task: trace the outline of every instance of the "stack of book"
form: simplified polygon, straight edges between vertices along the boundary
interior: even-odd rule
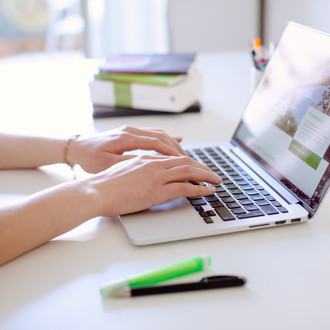
[[[196,53],[170,53],[168,54],[150,54],[120,55],[114,56],[105,61],[99,68],[98,72],[94,75],[94,79],[89,84],[90,96],[93,106],[93,116],[98,117],[154,114],[196,112],[200,111],[200,105],[198,101],[202,93],[202,76],[196,67]]]

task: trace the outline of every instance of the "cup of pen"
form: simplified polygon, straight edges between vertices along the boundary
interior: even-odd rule
[[[265,52],[264,48],[261,43],[261,38],[257,38],[253,40],[253,46],[250,51],[251,53],[252,63],[250,73],[250,82],[251,92],[253,92],[257,87],[262,79],[264,72],[265,69],[267,65],[269,57],[270,57],[271,45],[270,45],[268,53],[266,52]]]

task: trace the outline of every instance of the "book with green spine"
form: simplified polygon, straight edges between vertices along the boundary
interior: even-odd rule
[[[135,83],[155,85],[164,86],[171,86],[183,81],[188,76],[181,74],[126,74],[104,73],[98,73],[94,75],[94,79],[107,80],[122,83]]]

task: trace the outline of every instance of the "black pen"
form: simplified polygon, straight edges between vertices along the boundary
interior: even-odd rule
[[[256,54],[255,50],[251,49],[251,54],[254,66],[256,69],[259,69],[257,63],[256,58]]]
[[[146,287],[142,287],[128,288],[119,290],[112,293],[113,296],[118,297],[129,297],[149,295],[181,292],[199,290],[204,290],[229,287],[240,286],[244,285],[246,283],[246,279],[242,277],[225,275],[216,275],[218,276],[203,277],[200,281],[196,282],[181,283],[177,284],[167,285],[161,285]]]

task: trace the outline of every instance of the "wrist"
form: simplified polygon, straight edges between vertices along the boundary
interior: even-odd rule
[[[64,163],[66,164],[73,169],[74,165],[78,163],[77,158],[77,156],[76,147],[78,143],[77,143],[80,136],[81,135],[77,134],[70,137],[70,138],[65,141],[63,149],[63,155],[62,155]]]
[[[67,193],[68,200],[70,200],[72,212],[76,213],[78,218],[84,221],[94,218],[101,215],[100,209],[98,195],[96,191],[90,183],[90,179],[85,179],[83,180],[79,180],[67,183],[68,190],[65,189]]]
[[[102,216],[107,217],[111,217],[119,215],[120,205],[121,199],[119,198],[118,189],[114,183],[112,182],[111,178],[107,177],[106,173],[99,173],[83,180],[82,181],[82,185],[84,186],[86,193],[89,197],[89,205],[94,213],[93,217]]]

